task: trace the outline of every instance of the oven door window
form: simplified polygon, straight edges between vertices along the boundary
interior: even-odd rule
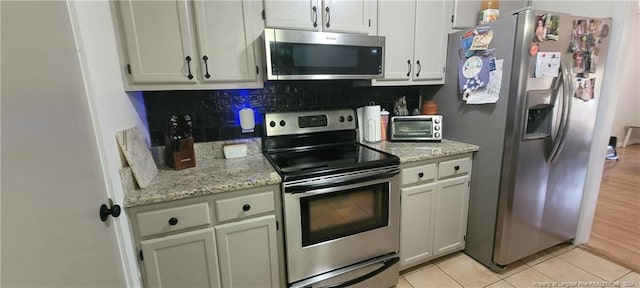
[[[431,120],[427,120],[415,121],[410,120],[408,121],[399,121],[395,122],[395,131],[402,136],[411,136],[432,137],[432,128],[433,124]]]
[[[383,183],[323,194],[300,198],[302,237],[302,246],[307,246],[387,226],[389,221],[389,183]]]

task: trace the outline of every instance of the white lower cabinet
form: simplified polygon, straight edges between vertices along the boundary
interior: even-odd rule
[[[141,248],[144,256],[145,270],[147,277],[147,286],[152,287],[220,287],[220,276],[213,228],[187,232],[149,240],[141,241]]]
[[[405,269],[447,254],[464,249],[465,245],[471,165],[471,153],[434,160],[431,160],[403,165],[401,175],[401,218],[400,241],[400,269]]]
[[[437,185],[434,208],[435,214],[433,241],[433,256],[439,256],[463,249],[465,242],[468,206],[469,188],[469,176],[465,176],[457,178],[439,181]]]
[[[132,221],[134,236],[139,243],[140,253],[139,264],[146,287],[281,287],[285,284],[283,251],[284,247],[282,231],[278,229],[278,221],[282,220],[279,186],[274,185],[235,191],[188,199],[131,208],[126,212]]]
[[[278,256],[276,228],[276,219],[274,215],[270,215],[257,218],[216,226],[215,231],[219,254],[220,268],[223,287],[279,287]]]
[[[401,267],[405,267],[420,263],[433,257],[433,215],[436,184],[433,183],[401,189],[401,242],[400,247]]]

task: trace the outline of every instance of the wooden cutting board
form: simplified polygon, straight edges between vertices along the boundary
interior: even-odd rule
[[[137,127],[126,129],[116,133],[116,139],[121,150],[133,172],[134,177],[140,188],[144,188],[148,186],[152,179],[157,175],[158,171],[144,137],[142,133]]]

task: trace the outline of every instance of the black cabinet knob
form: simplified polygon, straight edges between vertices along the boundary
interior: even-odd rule
[[[458,171],[459,169],[460,171],[460,166],[456,165],[455,167],[454,165],[454,170]]]
[[[102,204],[99,209],[99,213],[101,221],[105,222],[108,218],[108,216],[118,217],[121,213],[121,208],[118,204],[114,205],[112,199],[109,199],[109,206],[105,205],[107,204]]]
[[[271,120],[269,124],[271,128],[272,127],[275,127],[276,126],[276,122],[272,121]]]
[[[421,178],[425,175],[423,174],[425,173],[421,172],[417,174],[419,175],[418,176]]]
[[[252,207],[248,204],[244,204],[242,208],[243,212],[244,210],[245,212],[250,210],[251,208]]]
[[[174,217],[173,217],[171,218],[170,218],[168,222],[170,224],[168,225],[174,226],[178,223],[178,219]]]

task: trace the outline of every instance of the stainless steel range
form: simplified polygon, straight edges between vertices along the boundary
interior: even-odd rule
[[[283,178],[284,212],[288,281],[290,287],[390,287],[398,282],[399,216],[400,201],[399,180],[399,159],[395,156],[361,145],[356,140],[356,118],[354,110],[333,110],[328,111],[269,113],[265,115],[265,132],[263,138],[264,154]]]

